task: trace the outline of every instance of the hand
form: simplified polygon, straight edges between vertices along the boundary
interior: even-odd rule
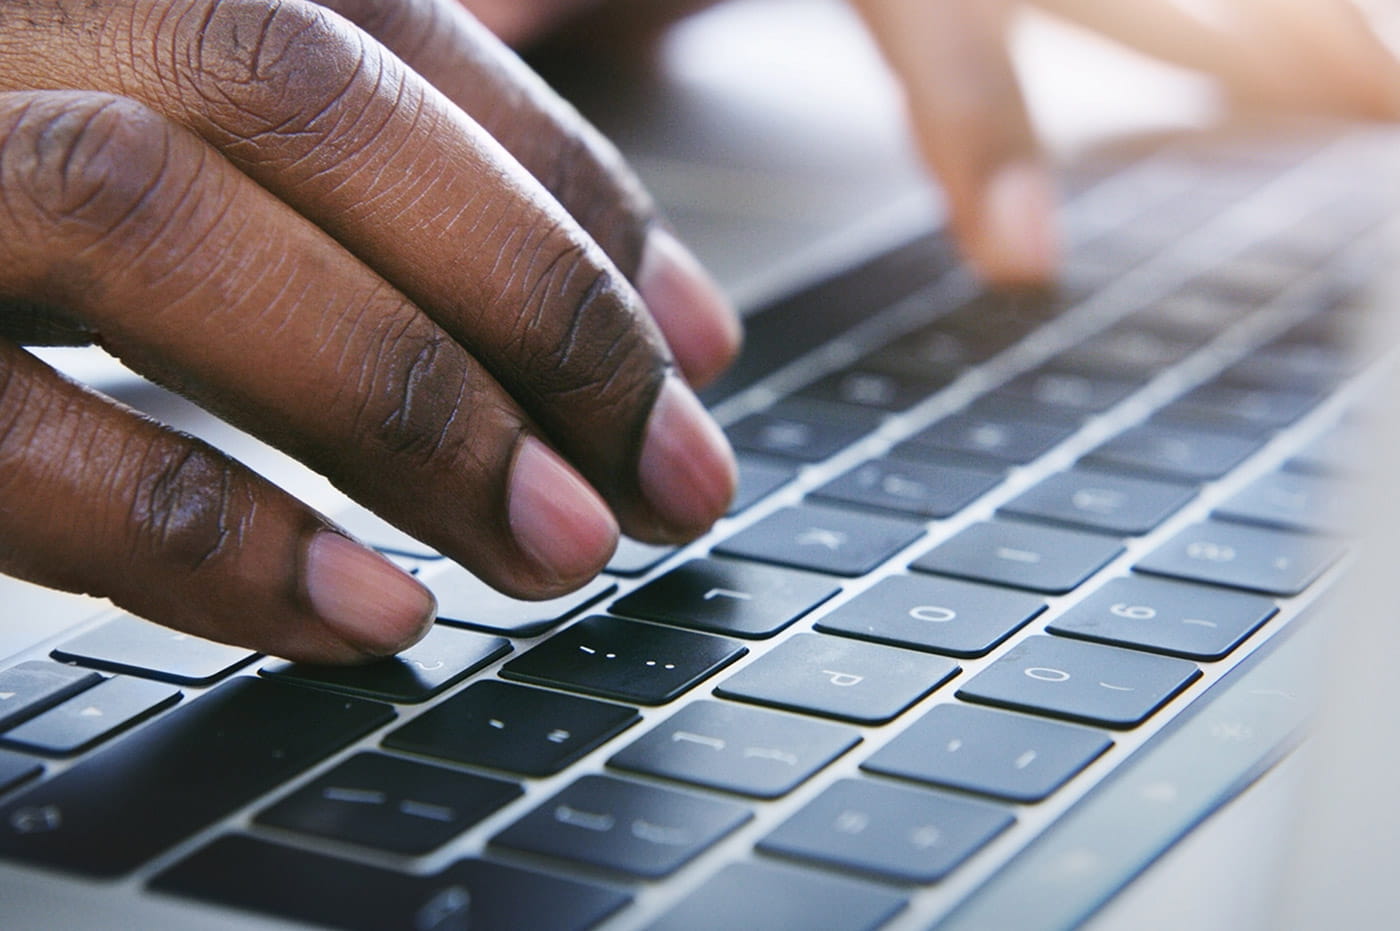
[[[943,185],[949,205],[951,226],[967,257],[986,279],[1005,283],[1038,283],[1053,276],[1058,250],[1054,228],[1054,188],[1037,148],[1006,45],[1007,31],[1018,0],[854,0],[906,89],[912,122],[926,159]],[[1042,8],[1161,59],[1219,78],[1228,92],[1254,103],[1365,118],[1400,118],[1400,65],[1350,0],[1207,0],[1216,15],[1207,21],[1173,0],[1034,0]]]
[[[0,570],[55,587],[97,594],[154,621],[294,659],[338,662],[397,651],[422,635],[433,616],[432,598],[418,583],[234,460],[62,379],[19,344],[96,341],[130,365],[299,457],[352,496],[511,594],[524,597],[556,596],[594,575],[610,556],[620,526],[644,540],[682,540],[703,531],[724,509],[734,484],[733,455],[681,376],[698,383],[720,371],[737,349],[738,321],[693,260],[653,219],[652,206],[614,152],[453,1],[124,0],[78,5],[57,0],[0,7]]]

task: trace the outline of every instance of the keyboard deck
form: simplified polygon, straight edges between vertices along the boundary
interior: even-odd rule
[[[438,596],[441,618],[428,637],[396,659],[353,669],[291,664],[105,613],[0,665],[0,909],[26,917],[26,890],[99,889],[117,911],[141,901],[197,927],[196,902],[335,928],[579,929],[1065,927],[1079,923],[1161,851],[1298,738],[1314,624],[1295,623],[1346,568],[1352,478],[1366,469],[1361,411],[1388,354],[1365,338],[1371,269],[1386,256],[1388,204],[1367,187],[1394,141],[1384,132],[1177,144],[1074,178],[1065,282],[1055,294],[987,295],[956,267],[945,240],[926,236],[758,314],[737,370],[705,396],[740,454],[739,500],[709,537],[678,550],[624,541],[605,576],[567,598],[524,604],[496,594],[436,553],[356,508],[338,516],[346,527],[418,575]]]

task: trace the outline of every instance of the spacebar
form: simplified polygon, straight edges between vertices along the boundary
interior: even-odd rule
[[[395,716],[390,706],[243,676],[227,683],[21,795],[0,808],[0,857],[98,876],[115,876],[132,870],[160,852],[233,811]]]
[[[1198,822],[1237,795],[1286,753],[1298,741],[1312,705],[1308,684],[1315,677],[1324,623],[1297,624],[1213,685],[1181,717],[1152,738],[1120,768],[934,926],[941,931],[990,928],[1059,929],[1078,926]]]

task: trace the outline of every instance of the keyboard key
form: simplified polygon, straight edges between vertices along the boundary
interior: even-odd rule
[[[1186,661],[1052,637],[1034,636],[1021,642],[965,684],[956,694],[967,700],[1056,716],[1093,724],[1122,728],[1139,724],[1199,676],[1198,667]]]
[[[720,696],[874,725],[890,720],[957,674],[959,665],[944,658],[874,644],[814,634],[796,634],[721,683],[714,692]]]
[[[908,373],[892,373],[857,368],[833,373],[802,389],[797,393],[798,397],[889,412],[904,411],[922,401],[949,383],[951,376],[931,376]]]
[[[179,684],[208,685],[251,661],[257,654],[245,649],[210,641],[153,624],[126,614],[63,644],[51,653],[58,661]]]
[[[261,675],[373,699],[403,703],[415,703],[425,701],[511,651],[510,642],[504,639],[435,625],[421,641],[395,656],[356,666],[331,666],[282,662],[260,669]]]
[[[22,754],[0,749],[0,795],[41,774],[44,767],[38,760]]]
[[[862,740],[855,729],[722,702],[700,701],[686,707],[608,760],[611,767],[761,798],[776,798],[789,792]]]
[[[502,677],[575,691],[646,705],[662,705],[700,683],[747,652],[747,648],[733,640],[600,616],[587,618],[558,633],[504,666]]]
[[[1102,732],[1078,726],[960,704],[943,704],[935,707],[861,765],[867,771],[969,791],[1020,802],[1035,802],[1047,797],[1110,747],[1113,741]]]
[[[627,904],[631,897],[620,891],[481,860],[464,860],[428,877],[403,873],[235,835],[222,837],[152,879],[155,890],[316,925],[364,931],[398,928],[485,931],[586,931]]]
[[[434,594],[438,603],[438,620],[443,623],[514,637],[531,637],[545,632],[588,608],[615,590],[615,583],[601,576],[566,596],[540,601],[526,601],[512,598],[493,589],[455,563],[444,562],[421,573],[419,578]]]
[[[1137,571],[1282,596],[1297,595],[1341,556],[1346,548],[1337,541],[1269,529],[1211,521],[1207,521],[1187,528],[1149,554],[1134,566]]]
[[[877,642],[963,657],[982,656],[1046,608],[1043,599],[1024,593],[948,579],[919,576],[902,575],[885,578],[870,589],[816,622],[816,630]]]
[[[1091,414],[1073,407],[1038,402],[1022,394],[1012,394],[998,390],[978,397],[963,411],[969,416],[997,421],[1011,421],[1024,423],[1058,425],[1073,430],[1078,428]]]
[[[643,575],[677,550],[675,546],[661,546],[642,543],[625,536],[619,536],[617,548],[604,570],[609,574],[630,577]]]
[[[813,492],[812,497],[838,503],[889,511],[920,517],[941,519],[953,515],[1001,482],[1001,473],[944,465],[893,459],[883,459],[868,462],[840,476]]]
[[[571,860],[643,878],[666,877],[752,817],[750,810],[741,804],[604,776],[593,775],[582,777],[492,839],[493,845]]]
[[[130,677],[113,677],[6,732],[0,740],[14,748],[51,756],[67,756],[86,750],[179,701],[182,696],[178,689]]]
[[[878,426],[883,415],[878,411],[822,405],[783,402],[766,411],[750,415],[729,427],[726,432],[735,449],[800,462],[816,462],[826,459],[870,433]]]
[[[1098,468],[1137,473],[1193,482],[1201,482],[1222,477],[1263,446],[1263,438],[1202,432],[1163,424],[1152,423],[1130,429],[1109,440],[1089,453],[1084,461]]]
[[[826,577],[794,570],[724,560],[700,559],[685,563],[616,602],[612,610],[626,616],[745,638],[764,638],[775,634],[840,592],[840,586]]]
[[[538,777],[554,774],[641,720],[635,708],[491,680],[474,684],[392,732],[383,740],[387,748],[473,765]]]
[[[1009,811],[993,805],[865,780],[845,779],[832,785],[757,844],[762,852],[813,861],[898,882],[931,883],[941,880],[1016,820]]]
[[[1340,424],[1329,429],[1284,464],[1284,469],[1289,472],[1325,476],[1352,476],[1365,473],[1371,458],[1368,453],[1369,445],[1365,438],[1365,432],[1354,421]]]
[[[727,512],[729,516],[739,513],[786,485],[796,476],[798,467],[794,464],[775,460],[767,460],[752,456],[738,456],[738,483],[735,495]]]
[[[998,512],[1008,516],[1040,520],[1118,535],[1141,535],[1149,532],[1195,497],[1195,488],[1147,479],[1080,470],[1072,470],[1053,475],[1001,507]]]
[[[998,389],[998,394],[1027,400],[1044,406],[1063,409],[1080,414],[1096,414],[1107,410],[1138,389],[1140,382],[1055,368],[1047,366],[1018,376]]]
[[[806,504],[779,510],[717,545],[715,551],[721,554],[844,576],[858,576],[872,570],[924,534],[924,525],[910,521]]]
[[[911,566],[917,570],[1012,586],[1047,593],[1064,593],[1070,591],[1122,552],[1123,548],[1116,540],[1081,532],[1002,521],[990,521],[972,525],[917,559]]]
[[[1053,621],[1047,629],[1064,636],[1126,646],[1195,659],[1210,660],[1221,659],[1278,611],[1272,600],[1257,596],[1137,576],[1115,579]]]
[[[300,833],[408,855],[429,853],[524,793],[515,783],[373,753],[364,753],[354,756],[259,814],[255,822]]]
[[[21,793],[0,809],[0,857],[98,876],[119,876],[278,785],[394,717],[389,706],[249,677],[238,677],[83,760],[58,775]]]
[[[1071,349],[1056,355],[1053,361],[1054,367],[1067,371],[1109,376],[1133,383],[1144,383],[1159,372],[1184,358],[1200,345],[1199,340],[1190,340],[1172,336],[1156,330],[1125,324],[1118,324],[1079,343]]]
[[[820,928],[824,931],[875,931],[905,907],[905,899],[893,890],[825,873],[806,872],[761,861],[727,864],[648,927],[646,931],[712,931],[716,929],[743,929],[747,931],[791,931],[795,929]]]
[[[938,421],[895,449],[895,455],[905,458],[921,459],[925,456],[952,453],[983,458],[1006,464],[1023,464],[1031,462],[1073,433],[1075,427],[1058,423],[1039,423],[966,414],[956,414]]]
[[[1351,489],[1328,477],[1285,471],[1266,474],[1232,497],[1212,513],[1215,518],[1288,530],[1323,533],[1344,533],[1361,528],[1361,518]]]
[[[1153,420],[1256,435],[1268,434],[1292,423],[1313,408],[1321,399],[1320,392],[1276,389],[1216,381],[1200,386],[1163,408],[1155,416]]]
[[[0,671],[0,731],[9,728],[103,681],[103,677],[95,672],[43,661],[28,661]]]

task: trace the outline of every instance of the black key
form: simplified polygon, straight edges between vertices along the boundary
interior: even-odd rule
[[[1149,554],[1134,566],[1137,571],[1215,584],[1273,595],[1290,596],[1298,594],[1342,555],[1345,547],[1337,541],[1304,536],[1284,531],[1208,521],[1187,528]]]
[[[911,565],[913,569],[1001,584],[1047,593],[1069,592],[1124,550],[1115,539],[1074,531],[1001,521],[990,521],[972,525],[922,556]]]
[[[1066,405],[1058,405],[1038,402],[1022,394],[1012,394],[999,390],[980,396],[963,411],[970,416],[999,422],[1008,421],[1037,424],[1056,425],[1074,430],[1088,418],[1089,413]]]
[[[1298,531],[1341,534],[1361,528],[1361,517],[1357,510],[1357,502],[1351,490],[1330,477],[1285,471],[1266,474],[1232,497],[1212,513],[1218,519]]]
[[[1141,535],[1149,532],[1195,497],[1195,488],[1147,479],[1080,470],[1072,470],[1053,475],[1001,507],[998,512],[1009,516],[1040,520],[1118,535]]]
[[[1047,797],[1110,747],[1113,741],[1102,732],[1078,726],[960,704],[943,704],[935,707],[861,765],[863,770],[1023,802],[1035,802]]]
[[[407,874],[236,835],[220,838],[152,879],[155,890],[316,925],[362,931],[404,928],[426,931],[586,931],[627,904],[631,897],[620,891],[481,860],[462,860],[429,877]]]
[[[1259,437],[1200,432],[1164,424],[1153,423],[1129,429],[1096,448],[1085,457],[1085,461],[1097,467],[1194,482],[1199,482],[1222,477],[1260,448],[1264,441]]]
[[[1154,421],[1177,423],[1250,435],[1264,435],[1291,424],[1314,407],[1321,399],[1321,392],[1267,388],[1216,381],[1198,387],[1160,410],[1154,417]]]
[[[1055,368],[1046,366],[1014,378],[998,390],[999,394],[1020,398],[1049,407],[1063,409],[1080,414],[1093,414],[1105,411],[1138,389],[1140,382]]]
[[[616,550],[605,568],[606,573],[630,577],[642,575],[676,551],[677,547],[645,544],[625,536],[620,536]]]
[[[945,658],[856,641],[814,634],[796,634],[721,683],[714,691],[720,696],[876,725],[890,720],[957,674],[959,665]]]
[[[334,515],[336,522],[352,536],[382,553],[422,560],[433,560],[443,558],[439,552],[389,523],[364,507],[356,505]]]
[[[1009,811],[994,805],[865,780],[846,779],[832,785],[757,844],[763,852],[803,859],[899,882],[928,883],[940,881],[1016,820]]]
[[[615,583],[601,576],[568,595],[541,601],[526,601],[512,598],[493,589],[458,565],[445,562],[419,575],[421,580],[434,594],[438,603],[438,620],[444,623],[514,637],[531,637],[542,633],[583,611],[615,590]]]
[[[492,843],[503,847],[567,859],[644,878],[658,878],[668,875],[753,817],[747,807],[736,803],[604,776],[584,776],[493,838]]]
[[[775,798],[786,794],[862,740],[858,732],[850,728],[727,703],[695,701],[608,760],[612,767],[760,798]]]
[[[12,747],[46,755],[67,756],[86,750],[179,701],[182,693],[168,686],[127,677],[113,677],[8,731],[0,739]]]
[[[1047,636],[1034,636],[1022,641],[960,688],[958,696],[968,700],[1120,728],[1130,727],[1143,721],[1201,674],[1194,664],[1181,660]]]
[[[560,632],[504,666],[501,674],[507,678],[647,705],[658,705],[672,700],[746,653],[748,649],[733,640],[600,616],[587,618]]]
[[[892,890],[826,873],[811,873],[760,861],[728,864],[649,926],[646,931],[712,931],[716,929],[743,929],[747,931],[791,931],[795,929],[820,928],[824,931],[875,931],[905,907],[905,899]]]
[[[894,645],[965,657],[982,656],[1046,608],[1044,601],[1033,595],[949,579],[902,575],[887,578],[815,623],[816,630]]]
[[[52,650],[52,656],[59,661],[180,684],[197,685],[209,684],[251,661],[257,654],[245,649],[210,641],[153,624],[125,614]]]
[[[882,459],[865,463],[835,479],[813,492],[812,496],[819,499],[928,518],[945,518],[954,514],[1001,482],[1002,473],[898,459]]]
[[[948,318],[907,336],[864,357],[859,363],[863,369],[917,378],[950,380],[962,371],[992,356],[1006,345],[1005,340],[991,338],[984,332],[973,332],[953,326],[941,325]]]
[[[883,415],[877,411],[821,405],[783,402],[766,411],[751,415],[730,426],[726,432],[735,449],[801,462],[814,462],[826,459],[865,436],[878,426]]]
[[[278,663],[259,670],[262,675],[378,700],[412,703],[425,701],[511,651],[510,642],[504,639],[435,625],[421,641],[396,656],[356,666],[327,666],[302,663]]]
[[[42,773],[44,767],[39,761],[24,755],[0,749],[0,795]]]
[[[783,629],[838,593],[841,587],[828,578],[798,571],[723,560],[699,559],[685,563],[616,602],[612,610],[623,615],[712,632],[750,638],[765,638]]]
[[[722,554],[845,576],[858,576],[872,570],[924,534],[924,525],[911,521],[806,504],[779,510],[717,545],[715,551]]]
[[[1200,341],[1183,339],[1152,329],[1120,323],[1055,356],[1053,365],[1062,370],[1115,377],[1127,382],[1144,382],[1162,370],[1179,361],[1196,349]]]
[[[943,453],[952,453],[983,458],[1006,464],[1027,464],[1072,434],[1075,428],[1061,423],[1040,423],[956,413],[933,424],[896,449],[895,456],[916,458]]]
[[[1049,624],[1049,631],[1066,636],[1132,647],[1193,659],[1214,660],[1225,656],[1278,611],[1272,600],[1258,596],[1136,576],[1113,580]]]
[[[952,377],[945,377],[884,372],[859,368],[830,374],[798,392],[798,397],[889,412],[903,411],[926,399],[949,382]]]
[[[751,456],[738,456],[738,483],[734,498],[727,512],[730,516],[741,512],[786,485],[795,477],[798,467],[793,464],[776,460],[766,460]]]
[[[1327,476],[1348,476],[1365,473],[1369,459],[1364,431],[1357,428],[1356,422],[1337,424],[1308,444],[1283,466],[1286,471],[1304,474]]]
[[[25,792],[0,808],[0,856],[98,876],[119,876],[278,785],[393,717],[390,706],[243,676],[233,680]]]
[[[389,734],[383,742],[386,747],[452,761],[541,777],[556,773],[640,720],[635,708],[490,680],[472,685]]]
[[[521,787],[514,783],[374,753],[361,753],[349,759],[260,813],[255,820],[259,823],[310,835],[408,855],[429,853],[523,794]]]
[[[0,731],[8,728],[62,702],[68,698],[103,681],[103,677],[95,672],[65,666],[44,661],[28,661],[0,671]]]
[[[1234,384],[1254,385],[1279,389],[1301,388],[1309,391],[1324,390],[1338,383],[1354,370],[1356,361],[1353,354],[1340,347],[1307,343],[1279,341],[1258,348],[1223,372],[1221,377]]]

